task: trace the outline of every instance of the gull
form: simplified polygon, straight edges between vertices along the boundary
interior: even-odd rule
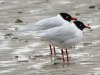
[[[91,27],[87,25],[86,26],[83,22],[79,21],[74,21],[74,22],[68,25],[65,24],[67,23],[63,23],[63,25],[58,27],[53,28],[41,31],[36,32],[35,35],[36,36],[38,36],[40,40],[44,41],[52,45],[53,46],[60,48],[62,53],[62,57],[63,61],[65,61],[64,52],[63,50],[65,49],[66,51],[67,59],[68,63],[69,61],[68,53],[67,49],[70,47],[74,46],[80,42],[82,40],[83,36],[83,29],[87,28],[90,29],[91,29]]]
[[[20,30],[21,31],[25,32],[30,31],[38,31],[50,29],[56,27],[58,27],[64,25],[69,25],[71,20],[77,20],[77,18],[71,16],[70,14],[66,13],[59,13],[58,15],[50,18],[43,19],[35,23],[29,24],[25,27]],[[56,54],[56,51],[54,46],[53,49],[50,43],[49,48],[50,46],[51,56],[54,49],[54,54]],[[67,24],[62,24],[65,23]]]

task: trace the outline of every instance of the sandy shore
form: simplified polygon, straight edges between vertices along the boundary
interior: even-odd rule
[[[98,0],[52,0],[0,0],[0,46],[0,75],[100,75],[100,32],[99,34],[100,28],[100,1]],[[16,31],[17,28],[23,27],[30,23],[33,23],[42,19],[54,16],[58,14],[60,12],[65,12],[69,13],[73,16],[75,16],[86,24],[90,24],[92,28],[92,30],[85,30],[84,33],[84,37],[82,41],[76,46],[76,49],[73,49],[69,50],[70,58],[70,64],[63,64],[62,61],[60,51],[57,47],[57,56],[56,60],[51,60],[50,55],[49,49],[48,45],[42,43],[35,39],[32,35],[28,33],[24,34],[21,33]],[[20,21],[16,21],[17,19],[22,20]]]

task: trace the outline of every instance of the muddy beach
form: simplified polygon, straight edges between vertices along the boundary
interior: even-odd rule
[[[99,34],[100,28],[100,1],[98,0],[0,0],[0,75],[100,75],[100,32]],[[90,24],[92,28],[92,30],[85,30],[84,33],[84,37],[82,41],[76,46],[76,49],[74,49],[68,50],[70,55],[70,64],[64,64],[62,63],[61,54],[60,50],[57,47],[57,56],[56,60],[51,60],[50,55],[50,53],[48,45],[41,42],[35,39],[31,34],[27,33],[24,34],[17,31],[18,28],[26,26],[27,24],[36,22],[42,19],[47,18],[54,16],[60,12],[65,12],[69,13],[73,16],[77,17],[78,19],[82,21],[86,24]]]

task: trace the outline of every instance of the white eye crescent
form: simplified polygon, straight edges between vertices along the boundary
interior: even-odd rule
[[[80,26],[82,26],[81,24]]]
[[[68,18],[68,16],[65,17]]]

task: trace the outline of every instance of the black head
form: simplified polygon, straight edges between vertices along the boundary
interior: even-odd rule
[[[60,13],[60,14],[64,20],[66,20],[70,22],[72,20],[77,20],[77,18],[70,17],[72,16],[66,13]]]
[[[83,30],[85,28],[92,29],[88,26],[84,25],[85,24],[80,21],[74,21],[74,24],[81,30]]]

